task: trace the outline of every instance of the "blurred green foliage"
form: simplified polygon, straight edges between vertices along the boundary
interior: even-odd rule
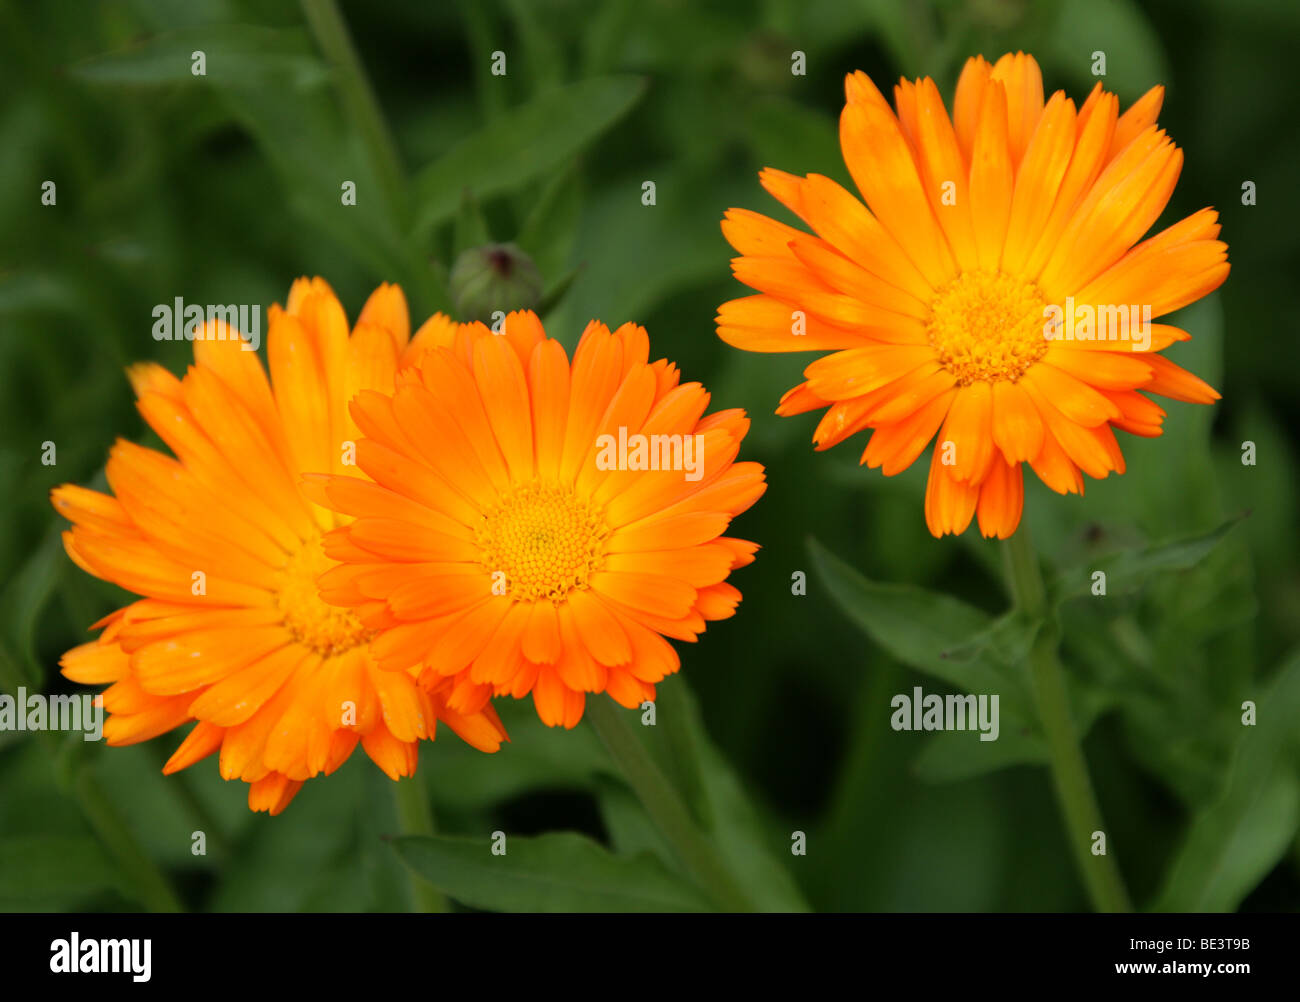
[[[1300,906],[1300,695],[1296,432],[1300,416],[1293,348],[1300,198],[1291,179],[1300,137],[1292,122],[1300,7],[1283,0],[680,0],[344,3],[341,8],[376,100],[369,107],[298,5],[282,0],[186,0],[0,5],[0,497],[0,684],[71,692],[53,666],[123,594],[77,570],[63,555],[47,490],[63,481],[97,485],[113,437],[148,440],[121,369],[146,357],[183,372],[190,346],[151,340],[151,307],[171,301],[271,304],[300,273],[326,276],[353,315],[378,281],[400,281],[418,320],[450,304],[445,277],[458,251],[490,240],[517,243],[538,264],[548,330],[571,347],[588,318],[645,323],[655,350],[756,420],[742,456],[768,465],[770,490],[734,530],[765,548],[734,580],[746,596],[735,618],[712,626],[662,690],[689,723],[647,739],[762,908],[1055,911],[1083,907],[1031,717],[1015,705],[1016,662],[1033,638],[1006,609],[997,547],[974,534],[933,541],[923,523],[924,463],[892,480],[858,468],[852,444],[814,455],[809,440],[816,418],[776,419],[771,410],[808,358],[739,354],[713,336],[713,310],[737,294],[717,222],[733,204],[780,214],[754,178],[763,165],[847,179],[835,137],[844,73],[863,68],[884,87],[900,75],[933,75],[948,96],[964,58],[1024,48],[1040,58],[1048,88],[1086,94],[1093,50],[1107,52],[1107,84],[1126,104],[1158,81],[1169,88],[1161,121],[1188,154],[1169,220],[1211,203],[1219,209],[1234,268],[1225,289],[1175,320],[1195,337],[1169,354],[1224,391],[1214,409],[1171,403],[1162,439],[1122,438],[1130,472],[1063,499],[1031,482],[1025,520],[1055,579],[1072,693],[1114,849],[1139,906],[1172,909],[1294,909]],[[222,783],[211,760],[167,780],[158,773],[177,736],[113,751],[71,736],[0,733],[0,908],[404,909],[411,893],[398,852],[380,837],[398,830],[389,782],[359,753],[335,777],[311,782],[281,818],[248,813],[243,783]],[[548,732],[526,705],[501,707],[514,741],[487,757],[446,736],[422,750],[422,769],[444,837],[401,854],[469,907],[540,907],[529,875],[559,868],[582,877],[557,900],[572,907],[695,907],[699,901],[591,730]],[[1002,686],[1006,716],[999,742],[891,731],[889,698],[918,684],[964,692]],[[519,838],[513,882],[479,881],[464,848],[500,828]],[[1104,601],[1079,590],[1098,565],[1124,572]],[[1258,727],[1241,727],[1242,701],[1258,703]],[[341,181],[357,183],[357,207],[340,205]],[[790,856],[792,831],[807,833],[807,856]],[[1243,181],[1258,184],[1259,206],[1241,205]],[[190,854],[194,830],[208,833],[208,855]],[[794,50],[806,53],[807,76],[789,73]],[[205,52],[207,76],[191,75],[192,51]],[[57,443],[57,466],[41,465],[43,442]],[[57,205],[40,204],[45,180],[57,182]],[[809,575],[806,597],[791,594],[795,571]],[[1257,444],[1257,466],[1240,463],[1245,440]],[[496,50],[507,54],[506,76],[489,70]],[[641,203],[644,181],[656,182],[655,206]]]

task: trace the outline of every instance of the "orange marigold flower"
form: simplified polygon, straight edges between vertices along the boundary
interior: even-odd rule
[[[440,718],[472,746],[494,752],[506,735],[490,706],[461,714],[445,705],[450,685],[422,689],[411,674],[380,671],[370,651],[371,631],[354,615],[321,602],[314,579],[331,565],[322,548],[322,535],[347,520],[310,502],[300,488],[301,471],[341,470],[357,431],[344,406],[351,394],[373,387],[389,388],[410,338],[406,301],[399,287],[382,285],[368,300],[350,337],[344,310],[324,280],[295,281],[285,309],[271,306],[267,342],[270,382],[255,352],[244,350],[233,332],[211,321],[194,341],[195,363],[181,380],[152,362],[129,369],[141,414],[177,457],[118,440],[105,467],[111,495],[67,484],[52,491],[53,506],[75,525],[63,535],[67,554],[84,570],[144,597],[102,619],[100,637],[65,654],[62,674],[82,684],[104,684],[105,736],[111,746],[136,743],[198,721],[163,769],[169,775],[220,749],[220,774],[248,782],[250,809],[279,814],[308,778],[337,769],[358,744],[393,779],[415,772],[420,738],[431,738]]]
[[[357,444],[357,463],[375,484],[339,475],[311,478],[313,498],[354,518],[326,537],[326,554],[342,563],[320,577],[322,598],[353,610],[377,635],[372,647],[382,666],[402,671],[417,665],[422,683],[434,689],[453,682],[447,705],[468,714],[484,706],[492,695],[532,696],[538,715],[547,725],[575,726],[583,714],[586,693],[605,692],[627,708],[654,698],[655,684],[679,668],[678,655],[664,636],[693,642],[708,621],[732,616],[741,594],[726,581],[732,569],[751,563],[757,545],[722,535],[734,516],[748,509],[766,488],[761,464],[734,461],[749,423],[742,410],[726,410],[703,416],[710,396],[698,382],[681,384],[677,368],[665,360],[648,363],[649,343],[644,328],[627,323],[612,333],[600,322],[589,323],[571,360],[532,312],[509,313],[499,336],[480,323],[459,325],[437,316],[420,330],[421,358],[400,372],[394,392],[363,391],[352,403],[352,413],[364,436]]]
[[[1215,210],[1206,208],[1139,243],[1169,201],[1182,165],[1182,153],[1155,124],[1164,89],[1156,86],[1120,116],[1117,99],[1097,85],[1080,109],[1059,90],[1045,102],[1039,68],[1033,58],[1019,52],[989,64],[981,56],[968,60],[957,86],[951,119],[931,78],[898,83],[894,109],[861,71],[848,76],[839,135],[846,165],[866,204],[825,176],[761,171],[762,186],[813,230],[814,236],[747,210],[730,209],[721,228],[740,256],[732,261],[737,278],[761,294],[726,302],[718,309],[718,334],[733,346],[760,352],[830,350],[805,369],[806,381],[785,394],[776,413],[788,415],[826,408],[813,440],[823,450],[862,430],[873,429],[861,462],[892,476],[909,467],[938,433],[927,488],[924,516],[933,535],[964,532],[975,514],[984,536],[1009,537],[1019,524],[1023,501],[1022,462],[1058,493],[1083,493],[1082,472],[1099,479],[1125,468],[1113,428],[1148,437],[1159,436],[1164,412],[1147,394],[1204,404],[1220,394],[1158,352],[1189,335],[1175,326],[1148,323],[1217,289],[1230,271]]]

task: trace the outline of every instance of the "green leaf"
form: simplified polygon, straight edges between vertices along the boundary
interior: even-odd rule
[[[12,646],[12,651],[21,661],[19,668],[26,674],[26,682],[38,686],[44,683],[44,668],[36,654],[34,641],[37,619],[53,593],[67,564],[64,554],[60,533],[53,528],[36,549],[30,558],[0,595],[0,608],[6,610],[3,626],[4,633]]]
[[[1130,0],[1062,0],[1056,22],[1045,47],[1046,54],[1061,69],[1072,73],[1077,83],[1090,85],[1097,80],[1092,75],[1092,52],[1104,52],[1107,60],[1104,82],[1107,89],[1118,94],[1126,104],[1139,96],[1152,85],[1169,80],[1170,72],[1159,37],[1138,4]]]
[[[714,823],[703,776],[702,744],[706,740],[696,704],[684,680],[679,679],[658,687],[656,694],[656,727],[642,729],[650,732],[652,751],[669,779],[680,793],[696,821],[704,830],[712,830]]]
[[[902,67],[916,67],[926,63],[933,43],[933,30],[927,27],[928,17],[927,5],[894,3],[889,0],[867,0],[861,5],[864,11],[869,13],[875,34],[884,42],[894,60]]]
[[[1000,692],[1006,687],[1007,675],[992,664],[984,651],[974,652],[973,638],[984,636],[994,623],[987,614],[950,596],[909,585],[883,584],[869,580],[813,539],[808,540],[812,560],[834,601],[850,619],[889,654],[903,663],[969,691]]]
[[[5,862],[0,868],[0,905],[8,907],[49,907],[56,903],[73,904],[101,891],[118,889],[120,882],[110,862],[94,839],[84,836],[46,834],[17,836],[0,839],[0,859]]]
[[[579,727],[571,731],[542,725],[530,700],[500,700],[496,708],[511,739],[507,757],[485,755],[463,742],[445,742],[428,764],[436,812],[441,817],[462,814],[483,815],[501,803],[547,786],[579,791],[591,789],[600,771],[608,771],[608,760],[604,749],[590,727]]]
[[[760,910],[776,912],[807,912],[809,907],[783,858],[791,860],[790,867],[797,866],[805,857],[790,856],[790,829],[777,824],[766,812],[760,814],[751,784],[743,784],[731,767],[712,744],[702,740],[700,745],[701,765],[709,813],[713,823],[711,836],[726,854],[731,868],[741,879],[745,889]]]
[[[560,83],[564,74],[564,54],[552,33],[554,25],[549,32],[543,21],[550,17],[549,13],[543,13],[539,6],[526,0],[507,0],[506,5],[523,45],[524,62],[529,71],[530,82],[529,93],[539,93],[552,89]]]
[[[1011,712],[999,705],[999,737],[992,742],[979,741],[978,736],[967,731],[936,732],[912,764],[912,772],[923,782],[944,783],[976,778],[1016,765],[1044,765],[1050,760],[1038,720],[1022,720],[1018,712]],[[1116,696],[1071,672],[1066,676],[1070,703],[1080,741],[1086,737],[1098,719],[1115,705]]]
[[[1028,764],[1040,765],[1049,762],[1046,745],[1039,737],[1002,729],[996,741],[980,742],[978,733],[951,731],[937,732],[913,763],[912,769],[917,778],[927,783],[943,783],[975,778],[1010,766]]]
[[[551,170],[577,153],[627,113],[645,91],[644,80],[631,76],[612,76],[589,79],[544,94],[498,118],[482,130],[462,141],[445,155],[421,171],[414,182],[414,234],[423,239],[432,228],[455,213],[464,187],[467,183],[479,199],[513,189]]]
[[[1256,706],[1256,724],[1244,727],[1222,799],[1202,811],[1194,820],[1153,909],[1157,911],[1233,911],[1253,888],[1270,872],[1286,852],[1300,827],[1300,782],[1293,754],[1295,721],[1300,718],[1300,651],[1291,656]]]
[[[838,119],[827,112],[781,97],[768,97],[754,103],[748,114],[746,134],[756,163],[779,165],[782,170],[794,173],[817,172],[842,183],[849,183],[849,176],[843,162],[838,133]]]
[[[539,316],[546,318],[551,311],[559,307],[577,279],[584,271],[584,265],[578,265],[573,268],[550,287],[544,294],[536,309]]]
[[[483,116],[489,121],[496,121],[504,112],[506,94],[502,78],[493,75],[491,68],[491,55],[498,47],[498,39],[501,31],[494,16],[494,5],[485,4],[477,0],[458,0],[457,7],[467,35],[465,49],[472,56],[471,61],[474,71],[475,86],[479,95]]]
[[[299,218],[306,220],[354,255],[361,256],[375,273],[400,283],[420,307],[441,307],[445,303],[433,282],[415,263],[420,259],[399,230],[397,220],[406,216],[384,196],[384,186],[371,170],[369,153],[359,135],[347,131],[339,118],[335,98],[325,86],[330,74],[303,31],[238,25],[219,25],[184,29],[151,38],[143,44],[78,63],[71,72],[92,83],[144,87],[168,85],[193,89],[232,116],[257,142],[283,184],[282,198]],[[191,52],[202,50],[206,57],[206,76],[191,75]],[[356,184],[356,206],[342,204],[341,197],[344,180]]]
[[[249,820],[244,789],[227,789],[242,784],[226,783],[221,795],[229,807],[244,809],[240,822],[246,832],[235,836],[239,864],[223,872],[204,908],[217,912],[299,911],[330,908],[331,889],[346,871],[364,868],[364,851],[358,829],[364,831],[375,818],[390,832],[396,825],[388,797],[383,801],[366,801],[367,772],[374,767],[362,756],[354,755],[324,783],[307,782],[287,811],[276,819],[257,814]],[[357,886],[350,881],[337,889],[336,907],[357,907],[351,897]],[[347,820],[349,815],[370,814],[367,824]],[[171,834],[187,841],[191,829],[187,826]],[[340,812],[339,805],[349,805],[346,812]],[[363,907],[384,907],[381,902]]]
[[[1137,591],[1151,576],[1168,571],[1185,571],[1197,566],[1245,515],[1236,515],[1207,533],[1138,549],[1131,549],[1089,560],[1057,575],[1050,586],[1056,605],[1071,598],[1090,594],[1093,574],[1098,571],[1106,572],[1106,598]]]
[[[745,788],[707,737],[688,687],[676,678],[662,684],[679,688],[679,693],[660,701],[655,727],[631,724],[622,735],[643,746],[652,761],[645,763],[654,773],[653,782],[661,782],[685,806],[690,822],[725,856],[727,869],[736,877],[751,905],[763,911],[801,912],[809,909],[787,868],[779,860],[789,850],[788,829],[761,814],[751,791]],[[650,813],[637,801],[637,806],[603,803],[606,816],[614,815],[611,830],[621,845],[666,846]],[[605,769],[619,783],[637,785],[624,769],[614,768],[611,759]],[[627,810],[635,810],[642,827],[654,830],[638,837],[632,832]],[[686,872],[675,849],[662,856],[668,865]],[[625,718],[638,715],[637,711],[617,709],[613,712]],[[677,717],[677,724],[670,724],[669,717]]]
[[[579,172],[576,168],[571,168],[547,182],[538,195],[525,207],[524,220],[514,242],[532,257],[552,296],[562,281],[571,280],[576,271],[571,269],[563,275],[572,256],[577,233],[579,211],[581,206]]]
[[[381,183],[372,175],[358,137],[345,131],[328,94],[321,92],[303,95],[273,89],[254,95],[233,87],[220,94],[243,127],[255,139],[281,182],[284,199],[297,217],[312,224],[342,248],[366,262],[378,274],[399,282],[409,294],[428,293],[432,281],[414,266],[417,256],[396,224],[395,210],[383,200]],[[341,204],[343,180],[356,183],[356,206]],[[284,135],[294,135],[294,144],[285,144]]]
[[[614,851],[625,856],[649,851],[676,869],[673,850],[660,831],[650,820],[637,797],[623,781],[611,775],[601,775],[596,778],[595,791],[602,821]]]
[[[463,190],[460,206],[456,218],[453,245],[453,262],[463,252],[470,249],[484,246],[491,242],[490,233],[479,202],[468,187]]]
[[[710,910],[704,895],[651,855],[615,856],[595,841],[575,833],[553,833],[534,837],[508,836],[504,855],[493,855],[490,838],[405,836],[391,841],[400,857],[413,871],[453,898],[477,908],[508,912],[694,912]]]
[[[306,34],[302,30],[231,24],[187,28],[154,36],[135,46],[86,59],[70,67],[70,74],[97,85],[144,87],[179,84],[201,87],[210,83],[253,90],[263,86],[289,84],[300,89],[324,83],[329,71],[314,54]],[[206,74],[195,76],[192,71],[192,53],[204,52]]]
[[[1021,664],[1027,656],[1039,631],[1043,625],[1042,621],[1031,619],[1019,610],[1013,610],[993,621],[990,625],[962,643],[950,648],[943,653],[944,658],[950,661],[960,662],[974,660],[989,653],[1003,663],[1014,665]]]

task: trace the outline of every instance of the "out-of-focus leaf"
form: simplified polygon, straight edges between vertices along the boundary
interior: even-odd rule
[[[974,660],[988,653],[1004,664],[1018,665],[1026,658],[1042,625],[1041,621],[1032,620],[1016,609],[995,620],[987,627],[963,642],[943,652],[943,657],[948,660],[959,662]]]
[[[901,67],[918,66],[924,62],[934,41],[933,26],[929,23],[931,15],[929,4],[911,3],[896,3],[889,0],[865,0],[861,7],[870,14],[874,29],[884,40],[891,54]]]
[[[774,97],[757,102],[749,112],[747,134],[756,162],[796,174],[813,173],[823,174],[843,184],[849,185],[849,177],[841,153],[836,119],[827,112],[809,108],[788,99]],[[764,211],[781,211],[775,202],[769,202]]]
[[[655,727],[636,725],[636,729],[669,784],[683,800],[697,825],[721,849],[732,872],[739,877],[753,905],[764,911],[806,911],[808,907],[789,871],[780,861],[780,853],[789,851],[789,835],[767,818],[760,817],[751,793],[743,789],[730,767],[709,741],[692,694],[681,679],[672,678],[659,685]],[[634,799],[611,802],[606,798],[601,805],[607,816],[613,813],[621,843],[667,848],[649,816]],[[634,836],[632,817],[636,814],[647,831]],[[679,862],[670,849],[662,856],[665,862],[675,867]],[[611,774],[621,785],[624,777]],[[644,711],[617,711],[630,714]]]
[[[54,272],[23,271],[6,273],[0,279],[0,315],[17,313],[28,310],[59,311],[74,315],[87,309],[86,299],[80,287],[67,276]]]
[[[884,584],[870,581],[813,539],[808,540],[812,560],[832,598],[848,617],[893,657],[910,666],[970,692],[1002,693],[1005,700],[1018,710],[1028,703],[1014,676],[988,657],[988,644],[976,653],[972,639],[987,635],[993,622],[988,615],[957,599],[910,585]]]
[[[151,859],[168,867],[205,868],[223,852],[222,840],[226,830],[225,819],[246,820],[235,809],[247,811],[245,791],[230,783],[222,783],[221,795],[230,811],[219,820],[214,812],[194,813],[205,808],[207,801],[199,800],[197,809],[190,799],[205,774],[217,773],[215,762],[207,761],[173,777],[162,776],[161,765],[182,738],[171,734],[152,744],[110,749],[105,745],[83,742],[78,736],[64,744],[59,758],[74,768],[79,760],[93,753],[94,781],[131,826]],[[204,831],[207,847],[207,856],[194,856],[192,835],[195,830]]]
[[[398,229],[390,207],[382,202],[380,182],[371,174],[357,141],[344,135],[328,98],[322,94],[298,95],[271,90],[253,96],[235,88],[223,94],[236,116],[261,147],[280,179],[286,201],[298,217],[316,226],[350,254],[363,258],[375,272],[400,282],[412,297],[418,294],[436,295],[431,279],[411,266],[416,256]],[[355,183],[356,205],[342,204],[343,182]],[[458,193],[453,196],[453,208],[457,205]]]
[[[463,192],[460,206],[456,218],[453,245],[453,259],[464,251],[477,247],[481,247],[491,242],[491,237],[479,203],[470,189],[466,188]]]
[[[1071,73],[1080,84],[1089,84],[1097,80],[1092,75],[1093,52],[1104,52],[1106,59],[1106,71],[1102,81],[1107,89],[1117,93],[1126,103],[1135,99],[1151,86],[1169,80],[1169,70],[1159,38],[1138,4],[1130,0],[1061,0],[1058,6],[1059,13],[1046,49],[1055,65]]]
[[[564,55],[552,34],[553,28],[548,29],[538,5],[525,0],[507,0],[506,4],[523,45],[523,54],[530,81],[529,93],[543,93],[559,85],[564,75]]]
[[[562,303],[574,283],[582,273],[584,269],[581,264],[572,269],[551,285],[549,289],[545,292],[536,309],[539,316],[545,317]]]
[[[411,266],[416,257],[396,228],[397,209],[381,196],[382,187],[366,165],[366,150],[358,148],[356,137],[344,131],[325,85],[330,75],[301,30],[227,25],[183,30],[155,37],[141,45],[78,63],[73,72],[92,82],[146,86],[176,84],[200,88],[215,95],[259,143],[282,179],[285,200],[301,215],[355,254],[365,257],[377,273],[401,282],[411,294],[424,293],[432,307],[442,306],[433,283]],[[205,52],[206,75],[191,75],[191,53]],[[355,184],[356,205],[342,204],[343,182]]]
[[[4,609],[3,630],[15,655],[21,659],[20,668],[25,672],[27,681],[38,686],[43,683],[44,667],[36,656],[33,640],[37,618],[53,593],[66,566],[61,539],[58,531],[51,531],[0,595],[0,609]]]
[[[871,581],[833,554],[815,539],[809,539],[809,548],[814,564],[834,601],[850,619],[894,657],[914,668],[954,681],[969,683],[973,680],[966,670],[979,674],[979,665],[959,668],[955,676],[946,652],[959,649],[971,638],[987,630],[991,622],[988,615],[950,596],[907,585],[883,584]]]
[[[1222,798],[1195,817],[1183,846],[1171,867],[1153,911],[1233,911],[1287,851],[1300,825],[1300,781],[1295,762],[1295,721],[1300,718],[1300,652],[1289,657],[1266,692],[1256,703],[1256,724],[1244,728]]]
[[[524,221],[514,242],[532,257],[542,275],[548,290],[556,288],[562,279],[562,274],[571,259],[576,238],[576,231],[580,205],[579,170],[571,168],[546,183],[523,215]]]
[[[702,745],[706,740],[695,702],[683,679],[673,679],[656,689],[655,728],[643,728],[651,737],[652,749],[669,779],[681,794],[697,823],[707,830],[714,825],[703,776]]]
[[[415,181],[413,232],[420,238],[455,212],[464,186],[468,184],[480,199],[512,189],[550,170],[587,145],[629,111],[645,90],[644,80],[633,76],[610,76],[585,80],[547,93],[506,114],[462,142],[420,172]]]
[[[584,30],[582,42],[583,68],[585,76],[606,73],[619,61],[620,52],[628,37],[630,27],[637,20],[638,8],[637,0],[607,0],[603,4],[596,5],[584,19]]]
[[[1037,723],[1027,723],[1015,712],[1005,713],[999,701],[999,734],[996,740],[984,742],[969,731],[936,732],[913,764],[914,775],[925,782],[938,783],[970,779],[1014,765],[1047,763],[1048,752]],[[1002,664],[1018,667],[1024,663],[1041,624],[1034,624],[1016,610],[997,620],[969,641],[947,652],[947,658],[958,662],[987,654]],[[1067,680],[1079,739],[1087,735],[1098,718],[1113,706],[1117,696],[1070,672]]]
[[[59,904],[72,905],[100,892],[118,889],[119,881],[112,865],[97,843],[89,837],[58,834],[16,836],[0,839],[0,908],[48,908]]]
[[[1184,571],[1194,567],[1204,559],[1243,516],[1239,515],[1229,519],[1211,531],[1193,537],[1097,557],[1080,566],[1059,573],[1052,582],[1051,591],[1057,603],[1076,597],[1090,594],[1092,575],[1098,571],[1106,573],[1106,598],[1129,593],[1139,588],[1153,575],[1167,571]]]
[[[995,741],[979,741],[979,735],[970,731],[943,731],[934,735],[914,762],[913,773],[923,782],[940,783],[969,779],[1015,765],[1028,764],[1045,764],[1049,761],[1046,745],[1040,738],[1003,729]]]
[[[364,777],[365,809],[357,819],[357,852],[345,854],[341,862],[345,869],[360,870],[365,879],[364,885],[358,892],[365,892],[361,909],[390,912],[410,910],[414,904],[413,887],[407,870],[385,844],[383,836],[392,832],[399,824],[394,783],[378,769],[366,769]],[[425,742],[421,750],[426,760],[431,759],[436,748]],[[428,777],[420,768],[414,778],[406,781],[428,783]]]
[[[392,840],[396,851],[412,870],[450,896],[473,907],[506,912],[670,912],[710,910],[707,900],[697,889],[666,868],[656,857],[646,854],[630,857],[615,856],[590,838],[572,833],[555,833],[534,837],[508,836],[504,855],[493,855],[491,838],[431,837],[406,836]]]
[[[506,91],[502,86],[503,80],[492,72],[492,53],[498,49],[498,37],[499,29],[494,20],[494,6],[475,0],[458,0],[457,5],[468,39],[466,48],[470,52],[475,81],[484,118],[490,122],[499,119],[505,111]]]
[[[511,739],[499,752],[488,756],[457,739],[448,728],[440,726],[427,767],[437,814],[473,812],[545,786],[577,790],[590,789],[598,773],[609,764],[604,748],[590,728],[580,726],[572,731],[548,727],[540,722],[531,701],[504,700],[496,706]]]
[[[731,767],[711,744],[703,743],[700,748],[702,771],[713,825],[711,835],[724,852],[733,871],[741,877],[747,893],[758,908],[770,911],[801,912],[809,909],[791,873],[775,854],[778,850],[789,854],[791,833],[758,815],[752,788],[744,786]]]
[[[642,852],[651,852],[667,863],[675,862],[672,849],[660,832],[650,821],[639,801],[625,783],[611,776],[599,776],[596,783],[596,794],[604,827],[614,850],[621,855],[631,855]]]
[[[309,87],[323,83],[328,77],[327,67],[315,56],[306,34],[299,29],[230,24],[188,28],[161,34],[128,48],[87,59],[70,67],[71,74],[93,84],[142,87],[185,83],[200,87],[211,82],[222,86],[254,89],[271,84],[282,85],[286,80],[295,87]],[[204,75],[194,75],[192,57],[195,52],[204,53]]]
[[[577,333],[594,316],[612,325],[626,321],[643,322],[652,311],[690,287],[726,279],[726,246],[717,225],[727,204],[736,204],[734,184],[673,162],[649,164],[621,176],[584,201],[574,257],[586,267],[559,315],[556,331]],[[678,344],[708,345],[710,340],[709,306],[682,325],[676,336]],[[648,205],[643,202],[645,181],[656,183],[656,204]],[[673,331],[651,330],[657,344],[672,345]],[[684,352],[679,351],[671,357],[685,366]],[[713,206],[713,211],[701,210],[699,206]]]
[[[283,814],[273,819],[261,813],[248,820],[245,834],[237,841],[233,854],[240,864],[225,874],[207,904],[207,910],[243,912],[263,911],[288,912],[306,909],[330,910],[330,888],[337,867],[358,857],[357,830],[339,811],[339,804],[357,805],[364,799],[365,770],[376,768],[364,756],[356,754],[326,781],[308,781]],[[226,782],[223,796],[242,801],[247,795],[244,783]],[[188,840],[189,831],[172,835]],[[355,886],[349,886],[348,893],[356,892]]]

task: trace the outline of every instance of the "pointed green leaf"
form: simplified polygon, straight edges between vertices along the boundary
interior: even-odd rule
[[[972,639],[984,636],[995,623],[986,613],[947,595],[908,585],[884,584],[869,580],[813,539],[808,542],[814,564],[834,601],[856,625],[893,657],[903,663],[971,692],[1005,692],[1011,676],[992,661],[986,650],[974,651]]]
[[[450,896],[473,907],[504,912],[670,912],[711,910],[703,894],[651,855],[616,856],[590,838],[572,833],[551,833],[535,837],[507,836],[505,854],[493,855],[491,838],[401,836],[392,842],[399,855],[411,869]]]
[[[1043,623],[1029,618],[1018,610],[1012,610],[994,621],[987,627],[965,641],[944,651],[943,656],[946,660],[958,663],[975,660],[987,654],[995,658],[1002,663],[1012,665],[1021,664],[1027,656]]]
[[[1199,564],[1245,515],[1236,515],[1210,531],[1192,537],[1101,556],[1056,575],[1049,589],[1057,604],[1071,598],[1090,595],[1094,572],[1105,572],[1106,596],[1111,597],[1128,593],[1140,588],[1151,576],[1164,572],[1189,570]]]
[[[491,243],[491,236],[480,205],[469,187],[463,190],[460,207],[456,217],[453,245],[453,260],[464,251]]]
[[[567,161],[627,113],[645,91],[644,80],[631,76],[610,76],[590,79],[545,93],[501,116],[479,132],[467,138],[418,174],[414,187],[414,233],[420,238],[456,211],[464,187],[469,185],[479,199],[511,190]]]
[[[694,696],[682,678],[671,678],[658,687],[656,726],[632,726],[670,786],[682,799],[695,824],[725,853],[728,868],[737,876],[756,908],[774,912],[804,912],[809,908],[782,857],[789,851],[789,835],[765,816],[706,734]],[[616,837],[621,845],[661,846],[665,844],[644,808],[636,801],[606,802],[603,811],[617,822]],[[680,863],[672,851],[660,857],[675,869]],[[638,837],[632,829],[632,814],[645,831]],[[622,785],[626,777],[614,775]]]
[[[1300,824],[1300,784],[1294,753],[1296,720],[1300,718],[1300,651],[1290,657],[1265,694],[1256,701],[1256,724],[1245,725],[1222,798],[1196,816],[1153,909],[1157,911],[1232,911],[1277,864],[1294,840]]]
[[[14,655],[21,659],[19,666],[27,678],[21,680],[37,686],[43,684],[45,667],[35,653],[35,637],[37,621],[46,604],[54,593],[60,579],[68,565],[59,531],[53,527],[0,595],[0,606],[6,610],[3,626],[3,633]]]
[[[984,742],[979,740],[979,734],[968,731],[946,731],[936,733],[913,763],[912,769],[917,778],[927,783],[943,783],[975,778],[1010,766],[1026,764],[1040,765],[1048,762],[1047,747],[1040,737],[1002,730],[995,741]]]
[[[183,84],[198,87],[210,84],[253,90],[270,85],[306,88],[321,84],[328,79],[328,69],[315,55],[306,34],[298,29],[229,24],[187,28],[156,35],[136,45],[78,62],[70,67],[71,74],[93,84],[138,87]],[[194,75],[192,54],[201,51],[204,55],[204,75]]]
[[[532,257],[545,280],[548,290],[556,288],[572,257],[581,205],[579,171],[571,168],[546,183],[531,201],[521,206],[522,224],[514,242]]]

